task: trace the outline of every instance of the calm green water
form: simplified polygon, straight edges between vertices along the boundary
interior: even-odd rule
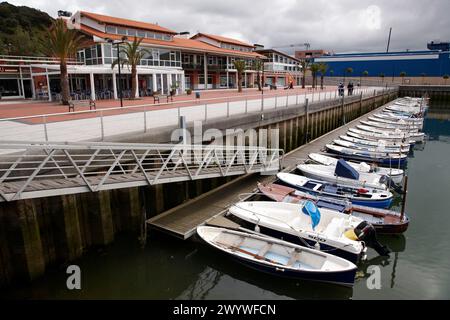
[[[437,115],[441,118],[450,119],[450,105],[446,106],[432,106],[425,124],[425,131],[431,138],[425,144],[417,147],[408,163],[409,179],[409,190],[407,202],[407,212],[411,219],[410,227],[404,236],[382,237],[381,241],[389,246],[393,252],[386,258],[377,257],[375,251],[369,251],[369,261],[360,266],[359,277],[353,289],[330,285],[280,279],[255,272],[238,264],[198,242],[184,242],[153,232],[145,249],[140,249],[135,239],[121,238],[104,251],[90,253],[82,259],[74,263],[80,265],[82,272],[82,291],[68,291],[65,286],[66,280],[65,270],[55,271],[29,286],[23,287],[0,293],[1,298],[46,298],[69,299],[77,298],[92,299],[96,298],[133,299],[292,299],[315,298],[362,299],[450,299],[450,166],[450,120],[432,120]],[[381,267],[382,285],[381,290],[369,290],[366,285],[366,270],[369,265],[377,265]]]

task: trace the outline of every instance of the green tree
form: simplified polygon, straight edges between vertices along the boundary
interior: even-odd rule
[[[300,65],[302,73],[302,87],[304,90],[306,83],[306,74],[309,69],[310,64],[310,60],[305,58],[300,60]]]
[[[258,91],[262,91],[262,74],[264,66],[264,64],[262,60],[261,59],[257,59],[252,62],[252,68],[257,72],[256,76],[256,83],[258,87]]]
[[[141,43],[144,38],[134,38],[133,42],[125,42],[123,46],[120,47],[119,54],[119,60],[117,59],[114,60],[111,66],[112,70],[113,68],[120,63],[122,66],[127,65],[130,70],[131,67],[131,71],[132,93],[130,98],[132,99],[136,98],[137,88],[137,83],[136,79],[137,71],[137,66],[140,62],[140,61],[146,54],[150,54],[148,51],[139,47]]]
[[[449,79],[449,75],[448,74],[444,74],[446,75],[443,75],[443,77],[445,85],[447,84],[447,80]]]
[[[243,74],[246,68],[246,64],[244,60],[235,60],[233,63],[235,68],[237,71],[238,80],[237,78],[238,84],[238,92],[242,92],[242,82]]]
[[[317,79],[317,75],[320,70],[320,66],[318,64],[314,63],[310,65],[310,69],[312,76],[313,80],[312,83],[312,87],[315,88],[316,88]]]
[[[381,78],[382,82],[384,82],[385,74],[384,73],[380,73],[379,76]]]
[[[53,26],[48,32],[48,47],[49,53],[60,61],[60,72],[61,94],[62,97],[61,102],[64,104],[68,104],[69,98],[69,82],[67,68],[67,60],[75,57],[78,50],[82,46],[83,37],[76,31],[67,28],[66,22],[62,19],[56,19],[53,24]]]
[[[319,71],[321,75],[320,79],[321,79],[320,85],[321,83],[321,89],[324,89],[324,77],[328,69],[328,65],[325,63],[318,63],[319,67]]]
[[[401,73],[399,74],[402,79],[402,84],[404,84],[404,79],[407,74],[405,73],[407,72],[401,71],[403,72],[399,72]]]

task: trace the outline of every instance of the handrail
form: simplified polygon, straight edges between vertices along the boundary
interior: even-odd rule
[[[12,201],[38,197],[88,192],[183,181],[238,175],[249,173],[269,173],[280,170],[283,150],[263,147],[215,145],[156,144],[110,143],[52,143],[44,142],[14,143],[0,143],[0,149],[16,149],[18,152],[0,155],[0,201]]]
[[[274,94],[269,93],[251,95],[239,96],[230,96],[214,98],[184,100],[165,103],[151,104],[141,104],[137,105],[120,107],[104,108],[98,108],[95,110],[86,110],[71,112],[54,113],[46,114],[41,114],[37,115],[16,117],[8,118],[0,118],[0,121],[13,121],[31,119],[44,117],[48,117],[68,115],[74,115],[92,113],[98,113],[102,111],[110,111],[121,110],[136,109],[146,107],[170,106],[175,104],[194,103],[197,105],[192,105],[192,107],[196,106],[200,103],[203,104],[212,101],[212,102],[222,100],[236,100],[233,102],[244,101],[249,98],[258,98],[253,100],[259,100],[262,96],[267,97],[276,97],[297,96],[308,95],[313,94],[318,92],[307,92],[300,94],[288,95],[273,93]],[[319,91],[322,92],[329,92],[331,91]],[[333,90],[332,92],[337,90]]]

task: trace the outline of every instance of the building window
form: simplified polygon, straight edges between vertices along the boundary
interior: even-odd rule
[[[138,30],[137,32],[137,36],[141,38],[146,37],[146,35],[145,31]]]
[[[116,34],[117,32],[117,28],[113,26],[106,26],[106,33]]]
[[[122,35],[127,35],[127,32],[125,28],[117,28],[117,34]]]
[[[136,30],[132,29],[128,29],[127,32],[129,36],[136,36]]]

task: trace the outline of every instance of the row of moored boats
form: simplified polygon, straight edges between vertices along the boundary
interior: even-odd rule
[[[423,142],[426,136],[421,132],[428,102],[425,98],[407,98],[397,100],[382,111],[372,115],[326,146],[323,153],[311,153],[308,160],[298,164],[296,171],[291,173],[279,172],[275,182],[267,185],[258,184],[259,193],[265,197],[264,201],[242,201],[231,206],[228,213],[233,220],[239,223],[240,227],[231,229],[205,226],[198,227],[197,232],[202,239],[212,246],[232,256],[242,263],[256,269],[281,276],[342,284],[350,286],[354,284],[358,262],[366,258],[367,247],[371,247],[381,255],[389,255],[389,249],[378,241],[377,234],[400,234],[408,230],[409,218],[404,212],[400,213],[389,209],[396,193],[404,192],[403,187],[408,154],[414,144]]]

